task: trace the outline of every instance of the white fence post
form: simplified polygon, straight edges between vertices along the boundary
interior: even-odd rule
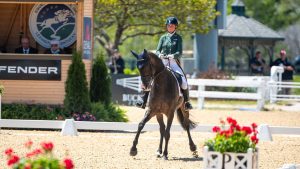
[[[282,80],[282,74],[284,71],[283,67],[281,66],[272,66],[271,69],[270,81],[269,83],[272,87],[270,89],[270,103],[275,103],[277,100],[277,95],[278,91],[282,91],[281,86],[278,87],[278,83],[276,82],[281,82]]]
[[[199,94],[205,91],[205,86],[203,85],[198,85],[198,98],[197,102],[198,100],[197,106],[198,104],[197,108],[199,109],[203,109],[204,107],[204,97]]]
[[[260,85],[257,89],[257,93],[260,97],[261,98],[257,100],[257,111],[259,111],[263,109],[265,101],[265,99],[266,87],[265,89],[266,84],[265,80],[261,79],[260,84]]]

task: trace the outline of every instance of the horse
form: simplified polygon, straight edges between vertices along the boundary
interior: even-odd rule
[[[156,55],[154,53],[148,52],[144,49],[144,51],[140,54],[135,53],[137,52],[131,51],[131,53],[137,58],[137,67],[140,73],[142,82],[146,89],[151,89],[148,108],[145,113],[144,117],[141,121],[138,126],[138,130],[134,139],[133,144],[130,150],[130,156],[137,156],[137,149],[138,139],[141,132],[146,123],[155,115],[160,127],[160,139],[159,146],[157,152],[157,157],[162,157],[166,160],[168,160],[168,145],[170,137],[170,130],[174,116],[176,110],[177,112],[177,117],[183,129],[187,131],[189,141],[189,145],[194,157],[198,157],[197,148],[193,141],[191,137],[190,130],[196,127],[196,125],[193,121],[189,119],[189,111],[184,109],[184,100],[180,93],[180,88],[175,76],[172,73],[167,67],[165,67],[161,59]],[[167,118],[167,126],[165,126],[163,119],[164,114]],[[165,145],[164,150],[162,153],[163,138],[165,138]]]
[[[54,32],[56,31],[52,28],[53,23],[54,24],[57,24],[63,22],[65,22],[62,24],[66,24],[68,21],[68,17],[72,16],[72,12],[69,10],[65,10],[65,9],[63,10],[59,10],[54,13],[55,14],[54,18],[49,18],[43,21],[40,26],[42,27],[41,31],[40,31],[41,33],[44,29],[49,28]]]

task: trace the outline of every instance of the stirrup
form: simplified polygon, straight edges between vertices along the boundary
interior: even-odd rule
[[[185,102],[185,108],[186,110],[190,110],[193,109],[193,108],[189,101]]]

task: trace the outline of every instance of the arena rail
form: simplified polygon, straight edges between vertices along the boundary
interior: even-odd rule
[[[190,97],[199,99],[198,100],[197,108],[199,109],[203,109],[204,105],[204,99],[207,98],[213,98],[240,99],[253,100],[257,100],[257,106],[256,108],[258,111],[263,109],[265,101],[265,96],[267,91],[266,87],[267,81],[261,78],[262,79],[252,80],[232,80],[210,79],[188,79],[188,82],[189,86],[196,86],[199,88],[196,90],[190,90]],[[222,87],[240,87],[257,88],[256,93],[244,92],[237,92],[215,91],[209,91],[205,90],[206,85],[207,86]]]
[[[5,119],[0,119],[0,128],[21,129],[57,129],[61,130],[63,127],[64,121],[46,120],[25,120]],[[138,123],[111,122],[94,122],[78,121],[74,121],[76,129],[80,130],[84,130],[107,131],[130,131],[135,132],[138,127]],[[300,127],[275,126],[268,126],[269,130],[270,130],[270,134],[281,134],[296,135],[300,135]],[[213,125],[199,125],[192,131],[197,132],[212,132]],[[142,131],[159,131],[159,125],[155,123],[147,123]],[[178,124],[174,124],[171,129],[173,131],[183,131],[182,127]]]

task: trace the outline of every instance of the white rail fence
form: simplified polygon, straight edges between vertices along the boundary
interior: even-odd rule
[[[270,101],[271,103],[275,103],[277,101],[300,101],[300,95],[294,95],[287,93],[283,93],[283,90],[290,89],[288,90],[296,89],[300,89],[300,83],[298,82],[283,82],[282,79],[282,74],[284,71],[283,67],[279,66],[273,66],[271,69],[271,79],[268,83],[268,87],[270,91]]]
[[[35,129],[59,129],[59,130],[63,129],[65,121],[51,120],[22,120],[4,119],[0,119],[0,128],[15,128],[20,129],[18,128]],[[85,130],[106,131],[136,131],[138,127],[138,123],[111,122],[94,122],[78,121],[74,121],[74,124],[77,130]],[[300,135],[300,127],[296,127],[274,126],[267,126],[270,134],[281,134],[296,135]],[[199,132],[212,132],[213,125],[199,125],[192,131]],[[159,131],[159,125],[155,123],[147,123],[142,131]],[[174,131],[184,131],[179,124],[173,124],[171,130]],[[260,125],[258,128],[262,128],[260,126],[265,126],[267,125]]]
[[[259,78],[261,79],[253,80],[227,80],[205,79],[188,79],[188,84],[191,86],[197,86],[198,90],[190,90],[190,97],[199,99],[198,100],[197,107],[199,109],[203,109],[204,105],[205,98],[236,99],[256,100],[257,104],[256,109],[259,110],[263,109],[265,101],[266,96],[264,95],[267,93],[266,82],[263,78]],[[204,88],[207,86],[220,87],[243,87],[256,89],[256,93],[248,92],[238,92],[216,91],[208,91]]]

